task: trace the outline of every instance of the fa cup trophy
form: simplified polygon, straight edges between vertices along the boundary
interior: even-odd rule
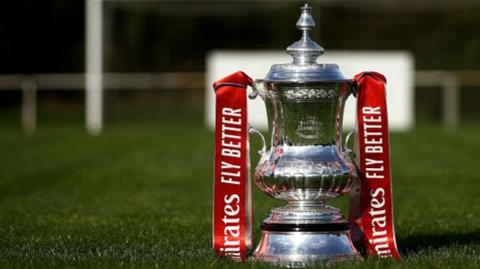
[[[248,259],[251,242],[251,204],[249,174],[248,132],[258,134],[263,142],[260,159],[254,173],[256,185],[267,195],[287,202],[285,206],[273,209],[261,225],[262,237],[253,254],[253,260],[293,267],[304,266],[319,263],[362,259],[355,246],[360,245],[364,254],[398,258],[393,229],[393,215],[391,205],[390,169],[387,114],[385,92],[385,79],[380,73],[366,72],[356,75],[354,79],[345,79],[337,65],[317,63],[317,58],[323,54],[323,48],[309,38],[309,33],[315,25],[311,13],[311,8],[305,5],[296,26],[302,33],[301,39],[288,47],[287,52],[294,60],[290,63],[273,65],[265,78],[253,81],[244,72],[237,72],[214,83],[216,98],[216,127],[213,243],[216,254],[244,261]],[[251,99],[260,96],[265,103],[268,119],[269,147],[261,133],[247,125],[246,85],[252,86]],[[344,139],[342,133],[343,112],[346,99],[351,93],[357,97],[356,155],[347,147],[350,134]],[[345,220],[339,209],[327,205],[328,199],[341,196],[352,190],[349,221]]]
[[[309,33],[315,25],[310,13],[312,8],[305,6],[296,25],[302,32],[302,38],[287,48],[287,53],[293,57],[293,63],[273,65],[266,77],[255,81],[253,96],[257,94],[265,101],[268,118],[268,132],[271,136],[270,148],[261,153],[261,158],[255,170],[255,182],[264,193],[287,202],[286,206],[272,209],[270,215],[262,224],[262,237],[253,257],[258,260],[289,265],[301,265],[320,261],[351,260],[360,258],[350,239],[348,222],[344,220],[339,209],[327,205],[327,200],[349,192],[351,186],[357,179],[356,169],[352,162],[346,142],[342,141],[342,121],[344,105],[347,98],[355,89],[352,80],[345,79],[336,64],[317,64],[317,58],[324,53],[323,48],[309,38]]]

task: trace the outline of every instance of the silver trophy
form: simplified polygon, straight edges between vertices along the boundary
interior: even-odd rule
[[[294,267],[343,260],[361,259],[350,238],[349,224],[343,217],[339,209],[326,205],[327,199],[337,197],[348,192],[353,183],[357,180],[356,170],[350,157],[350,153],[342,139],[342,122],[344,105],[347,97],[356,89],[351,79],[345,79],[336,64],[320,64],[315,61],[324,52],[323,48],[309,38],[309,33],[315,25],[311,15],[311,9],[307,4],[301,8],[301,15],[296,25],[302,32],[302,38],[287,48],[287,53],[293,57],[293,63],[273,65],[265,79],[256,80],[250,99],[259,95],[265,103],[268,116],[268,124],[271,137],[269,149],[264,145],[259,162],[255,171],[255,180],[258,187],[269,196],[286,201],[286,206],[272,209],[270,215],[262,224],[262,237],[254,255],[254,259],[286,266]],[[257,131],[250,128],[250,131],[262,135]]]

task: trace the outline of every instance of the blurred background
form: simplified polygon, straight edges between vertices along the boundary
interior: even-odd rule
[[[0,2],[0,261],[3,267],[83,267],[139,265],[178,268],[228,268],[231,264],[216,259],[211,248],[211,226],[213,159],[213,132],[205,126],[205,92],[210,91],[207,58],[213,51],[280,52],[300,37],[295,26],[303,1],[152,1],[126,0],[17,0]],[[338,51],[403,52],[413,57],[413,103],[414,126],[407,131],[390,133],[397,239],[408,268],[479,268],[480,239],[478,151],[480,142],[480,2],[472,0],[323,0],[309,1],[317,26],[310,35],[327,51]],[[272,207],[284,204],[268,197],[254,187],[255,239],[259,238],[259,225]],[[382,262],[374,259],[363,263],[363,268],[397,267],[396,263]],[[346,214],[348,210],[348,195],[330,202]],[[252,138],[252,168],[258,160],[259,139]]]
[[[102,38],[101,55],[93,55],[93,59],[101,57],[102,73],[114,73],[103,77],[104,96],[103,107],[105,125],[154,120],[170,113],[203,113],[205,84],[206,56],[211,50],[282,50],[298,38],[298,32],[293,26],[298,18],[300,1],[123,1],[103,0],[101,21],[93,25],[94,29],[102,26]],[[424,122],[454,126],[461,122],[479,121],[480,107],[480,2],[467,0],[455,1],[448,0],[436,1],[308,1],[313,7],[313,14],[317,25],[311,37],[327,50],[408,51],[414,56],[416,78],[414,98],[415,102],[414,111],[417,124]],[[45,124],[85,124],[85,77],[87,50],[87,1],[78,0],[64,1],[57,0],[5,1],[1,4],[0,27],[2,62],[0,66],[0,127],[21,128],[23,103],[23,125],[27,130],[34,120],[39,128]],[[36,89],[35,94],[24,91],[32,87]]]

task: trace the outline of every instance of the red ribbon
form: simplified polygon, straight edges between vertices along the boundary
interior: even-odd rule
[[[237,72],[214,83],[214,88],[216,92],[216,117],[215,150],[214,208],[213,215],[213,247],[218,256],[227,256],[235,260],[242,261],[247,260],[247,253],[251,246],[251,189],[249,177],[250,176],[249,165],[248,132],[246,91],[247,85],[252,86],[253,80],[242,72]]]
[[[357,247],[367,255],[374,255],[399,259],[400,255],[396,247],[393,222],[392,196],[389,153],[387,109],[385,87],[385,79],[380,73],[366,72],[356,75],[354,79],[358,85],[357,108],[357,166],[360,179],[358,185],[352,188],[350,202],[350,220],[352,227],[352,237]],[[251,248],[252,220],[251,208],[252,208],[249,165],[246,88],[254,83],[244,72],[237,72],[214,83],[216,95],[215,170],[213,224],[213,249],[218,256],[227,256],[238,261],[245,261]]]
[[[359,177],[358,185],[353,187],[350,194],[350,221],[352,228],[352,238],[356,246],[368,256],[376,255],[382,257],[391,257],[397,260],[401,258],[397,249],[395,240],[393,214],[390,162],[387,109],[385,85],[386,81],[384,76],[375,72],[364,72],[353,77],[358,86],[357,107],[357,137],[356,150],[357,156],[356,160]]]

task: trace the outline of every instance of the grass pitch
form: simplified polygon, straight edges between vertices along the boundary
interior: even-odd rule
[[[5,268],[20,267],[86,267],[255,268],[271,268],[265,264],[239,264],[216,258],[211,250],[211,232],[213,133],[205,129],[199,117],[184,118],[179,117],[174,120],[164,120],[147,124],[110,126],[100,137],[89,137],[81,127],[42,127],[34,137],[26,137],[16,130],[3,127],[0,131],[0,266]],[[440,128],[420,126],[411,133],[391,134],[391,146],[397,240],[404,259],[401,263],[370,258],[363,262],[333,265],[344,268],[480,268],[480,165],[477,158],[480,147],[480,126],[465,126],[454,132],[445,131]],[[259,224],[273,206],[283,204],[262,194],[255,187],[255,240],[259,239]],[[348,213],[346,197],[330,202]]]

